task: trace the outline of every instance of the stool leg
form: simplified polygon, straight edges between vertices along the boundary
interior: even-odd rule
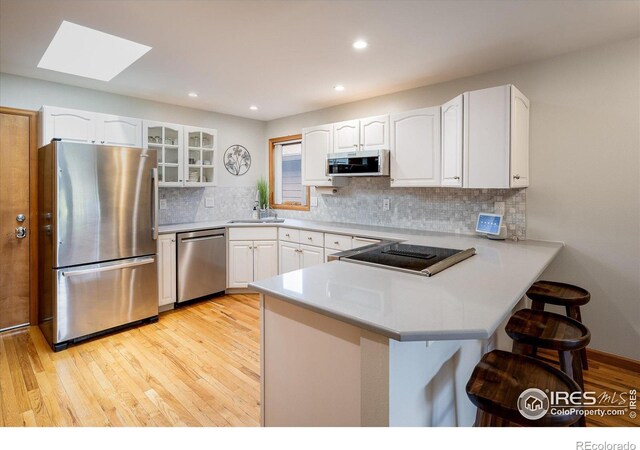
[[[544,311],[545,307],[545,303],[543,302],[532,300],[531,307],[532,310],[539,311]],[[537,347],[535,346],[531,346],[529,356],[534,357],[538,356],[537,355]]]
[[[512,352],[516,354],[527,355],[527,351],[529,346],[522,344],[516,341],[513,341],[512,350]]]
[[[566,309],[567,316],[582,323],[580,307],[578,306],[567,306]],[[584,370],[588,370],[588,361],[587,356],[586,347],[581,350],[582,367]]]
[[[559,351],[560,366],[561,370],[574,380],[584,392],[584,385],[582,377],[582,369],[579,352]],[[584,414],[574,426],[586,427],[586,418]]]
[[[580,354],[579,352],[563,351],[559,351],[560,368],[564,372],[578,384],[583,391],[584,389],[584,385],[582,373],[582,368]]]
[[[533,310],[540,311],[544,311],[545,307],[545,305],[543,302],[532,300],[531,309]]]

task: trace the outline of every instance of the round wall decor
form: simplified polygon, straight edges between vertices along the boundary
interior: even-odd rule
[[[229,173],[235,176],[240,176],[246,174],[250,168],[251,164],[251,156],[248,150],[243,145],[231,145],[225,152],[223,157],[224,159],[224,165]]]

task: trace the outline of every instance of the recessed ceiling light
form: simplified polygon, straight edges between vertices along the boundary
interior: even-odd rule
[[[334,86],[334,90],[339,91],[344,91],[345,89],[346,88],[342,85],[339,84]]]
[[[367,47],[368,45],[368,43],[366,41],[362,40],[358,40],[353,43],[353,47],[356,49],[363,49]]]
[[[37,66],[41,68],[94,79],[105,81],[109,81],[149,51],[151,47],[66,21],[63,21]]]
[[[258,107],[254,105],[251,105],[249,108],[249,109],[254,111],[258,110]]]
[[[196,98],[198,97],[198,94],[195,92],[189,92],[188,95],[189,97]]]

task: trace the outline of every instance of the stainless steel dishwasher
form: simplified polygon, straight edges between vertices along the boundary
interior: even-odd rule
[[[178,280],[177,284],[178,296],[178,303],[218,293],[224,291],[226,287],[226,248],[225,229],[212,229],[206,230],[177,234],[178,242],[177,250],[178,264]]]

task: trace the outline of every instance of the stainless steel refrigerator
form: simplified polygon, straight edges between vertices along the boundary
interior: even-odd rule
[[[49,145],[40,148],[38,157],[39,255],[39,324],[44,335],[54,350],[65,349],[68,344],[133,323],[157,320],[158,310],[156,254],[158,185],[156,150],[51,141]]]

